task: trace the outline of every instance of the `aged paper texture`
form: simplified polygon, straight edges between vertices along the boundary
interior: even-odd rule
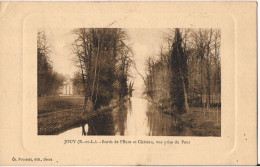
[[[0,165],[257,165],[257,84],[257,63],[256,2],[0,2],[0,9],[0,133]]]

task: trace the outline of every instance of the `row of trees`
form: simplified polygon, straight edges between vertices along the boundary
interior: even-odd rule
[[[125,31],[121,29],[107,28],[79,28],[72,31],[75,38],[72,44],[72,51],[75,56],[75,64],[79,70],[74,76],[73,83],[79,93],[85,96],[84,107],[83,113],[90,110],[99,108],[103,105],[109,105],[112,99],[122,99],[126,96],[130,89],[129,88],[130,84],[129,83],[129,69],[132,62],[131,58],[132,54],[131,48],[126,43],[128,37]]]
[[[65,80],[64,76],[54,71],[51,62],[49,58],[49,56],[51,52],[51,46],[49,41],[44,31],[39,31],[37,34],[37,69],[38,91],[38,96],[56,95],[57,94],[59,89],[62,85]]]
[[[219,29],[175,29],[171,29],[164,33],[164,44],[161,48],[161,52],[155,57],[151,57],[147,59],[146,68],[147,66],[147,72],[145,80],[146,85],[146,89],[145,93],[154,101],[159,101],[163,108],[168,108],[175,109],[182,113],[185,112],[189,112],[189,106],[204,106],[208,109],[212,106],[220,105],[221,103],[220,97],[221,93],[221,72],[220,49],[221,34]]]

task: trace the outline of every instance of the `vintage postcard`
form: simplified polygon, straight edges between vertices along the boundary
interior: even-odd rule
[[[256,2],[0,2],[1,93],[0,123],[0,165],[257,165],[257,138],[256,134],[257,116],[257,70],[257,45]]]

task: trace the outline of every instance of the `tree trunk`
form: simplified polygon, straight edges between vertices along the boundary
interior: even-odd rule
[[[87,83],[85,81],[83,69],[82,63],[80,58],[79,56],[79,60],[81,68],[81,72],[83,85],[84,90],[85,94],[84,105],[82,112],[84,115],[86,113],[86,109],[88,97],[87,94],[86,87],[85,83]]]
[[[93,100],[93,96],[95,87],[96,77],[97,68],[98,64],[97,66],[99,54],[99,40],[98,38],[98,43],[97,54],[95,64],[95,68],[93,81],[91,95],[91,100]]]
[[[203,105],[203,57],[201,54],[201,91],[200,89],[201,95],[201,105]]]
[[[188,114],[190,113],[188,102],[188,97],[185,84],[183,77],[182,78],[182,82],[184,95],[185,105],[185,109]]]
[[[96,91],[96,95],[94,105],[95,107],[97,100],[99,87],[99,80],[100,76],[99,78],[100,74],[100,64],[99,64],[98,77],[97,84],[96,88],[97,87]]]

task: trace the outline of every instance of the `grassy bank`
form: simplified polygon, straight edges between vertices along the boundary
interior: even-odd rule
[[[84,97],[78,96],[48,96],[46,97],[39,97],[38,100],[38,114],[41,114],[53,112],[61,110],[64,110],[74,108],[82,107],[84,102]]]
[[[82,101],[83,101],[82,97],[46,97],[38,99],[40,103],[38,104],[40,111],[38,111],[38,135],[49,135],[58,134],[69,129],[73,127],[79,126],[85,123],[90,119],[95,116],[102,113],[112,111],[112,109],[121,105],[125,102],[124,101],[120,102],[114,101],[113,102],[111,106],[102,107],[100,110],[90,112],[85,115],[82,114],[82,105],[83,105]],[[65,106],[61,105],[64,104]],[[47,109],[44,108],[46,107]]]
[[[176,119],[177,123],[176,130],[179,131],[184,131],[183,135],[192,136],[221,136],[221,115],[220,108],[213,107],[208,111],[207,112],[206,108],[199,107],[192,107],[194,108],[190,108],[191,113],[189,114],[178,115],[171,113],[173,112],[165,111],[161,111],[167,114],[172,115],[173,119]]]

